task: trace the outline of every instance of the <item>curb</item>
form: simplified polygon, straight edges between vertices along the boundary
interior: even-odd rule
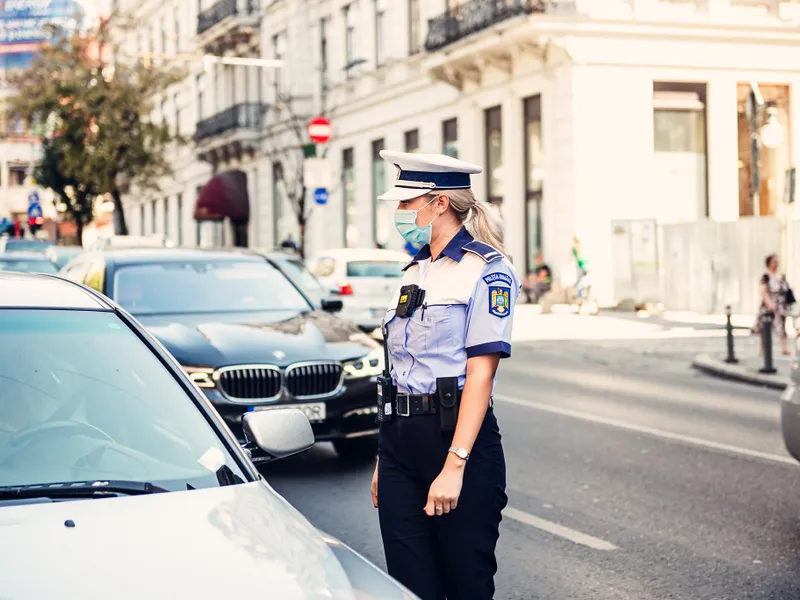
[[[715,359],[707,355],[697,355],[692,362],[692,367],[707,374],[721,378],[783,391],[790,383],[790,379],[779,375],[774,375],[764,374],[749,370],[739,365],[729,365],[721,360]]]

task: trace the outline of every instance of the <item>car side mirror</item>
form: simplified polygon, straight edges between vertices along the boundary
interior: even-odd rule
[[[341,290],[338,288],[332,288],[329,290],[329,294],[332,296],[340,296],[341,294]]]
[[[343,308],[343,301],[340,299],[327,298],[323,298],[321,302],[322,310],[332,313],[340,312]]]
[[[314,433],[306,415],[298,409],[286,408],[251,412],[245,414],[242,421],[244,433],[248,440],[253,442],[273,459],[279,459],[300,453],[312,447],[315,442]]]

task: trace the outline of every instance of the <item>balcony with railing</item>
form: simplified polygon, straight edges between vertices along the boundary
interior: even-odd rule
[[[674,22],[701,22],[713,24],[784,25],[796,26],[800,21],[800,0],[467,0],[429,21],[425,46],[428,51],[436,51],[463,39],[525,15],[541,15],[551,17],[575,17],[581,19],[605,19],[629,21]]]
[[[255,33],[260,24],[260,0],[220,0],[198,15],[197,30],[198,41],[203,48],[215,47],[224,48],[231,47],[248,40],[256,41],[258,37]]]
[[[469,0],[429,21],[428,33],[425,43],[426,50],[435,51],[470,35],[512,18],[535,12],[544,12],[548,3],[532,0]]]
[[[255,152],[260,144],[260,137],[264,128],[266,118],[267,106],[262,103],[240,103],[199,121],[196,125],[196,130],[193,138],[196,145],[196,153],[201,160],[212,162],[218,162],[231,157],[240,157],[244,154]]]

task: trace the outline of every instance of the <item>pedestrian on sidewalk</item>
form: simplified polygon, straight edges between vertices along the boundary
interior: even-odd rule
[[[791,306],[794,302],[794,296],[784,274],[779,273],[779,262],[777,254],[769,254],[765,260],[766,270],[760,281],[761,306],[755,323],[752,329],[752,333],[760,336],[763,328],[762,322],[763,316],[767,313],[773,313],[773,334],[780,337],[783,355],[791,355],[788,343],[788,336],[786,328],[786,320],[789,315]],[[764,354],[763,337],[760,343],[760,354]]]
[[[424,600],[492,600],[495,591],[496,551],[502,511],[507,503],[505,458],[492,398],[499,359],[510,357],[513,310],[521,289],[515,270],[502,248],[502,233],[488,211],[470,189],[470,175],[482,172],[480,167],[447,156],[380,151],[382,157],[400,169],[395,186],[377,199],[398,203],[394,218],[396,229],[410,243],[423,245],[408,265],[383,319],[387,369],[380,379],[378,460],[370,489],[378,514],[388,573]]]

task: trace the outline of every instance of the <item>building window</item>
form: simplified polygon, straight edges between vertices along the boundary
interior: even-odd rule
[[[178,193],[176,200],[177,224],[177,244],[182,246],[183,242],[183,211],[182,194]]]
[[[139,234],[143,236],[146,235],[145,224],[145,208],[144,204],[139,204]]]
[[[284,217],[284,195],[285,189],[284,185],[283,168],[281,163],[275,162],[272,166],[272,191],[273,213],[273,232],[274,246],[278,246],[284,239],[284,231],[282,225]]]
[[[419,152],[419,130],[415,129],[405,132],[404,136],[405,144],[405,152]]]
[[[20,187],[25,185],[25,183],[27,172],[27,168],[23,166],[9,166],[9,187]]]
[[[197,98],[197,120],[198,122],[203,119],[204,113],[204,96],[206,80],[204,74],[196,76]]]
[[[525,128],[525,165],[526,205],[525,209],[526,217],[526,255],[528,272],[536,266],[536,254],[542,250],[542,231],[541,204],[543,192],[544,170],[543,142],[542,135],[541,95],[536,95],[523,100],[523,108]]]
[[[485,136],[486,162],[488,173],[487,199],[489,203],[496,205],[501,212],[504,195],[503,159],[502,138],[502,118],[501,107],[498,106],[485,110]]]
[[[180,21],[180,16],[179,5],[176,3],[173,10],[173,22],[174,32],[173,36],[175,41],[175,46],[176,52],[182,48],[182,43]]]
[[[173,100],[174,114],[175,121],[174,130],[175,134],[179,135],[181,134],[182,114],[181,108],[180,104],[181,100],[180,94],[176,92],[173,96]]]
[[[165,197],[163,200],[163,234],[166,239],[169,235],[170,228],[169,227],[169,198]]]
[[[342,179],[344,222],[344,230],[345,244],[347,248],[357,247],[358,243],[358,230],[355,182],[354,163],[354,152],[352,148],[343,149],[342,158]]]
[[[458,158],[458,122],[456,118],[443,121],[443,154],[450,156],[454,158]]]
[[[157,201],[158,200],[153,200],[151,203],[150,218],[150,234],[156,234],[157,231],[156,226]]]
[[[373,220],[373,235],[376,246],[385,247],[389,238],[389,227],[391,215],[391,208],[387,202],[377,200],[377,197],[385,192],[386,186],[386,162],[379,154],[385,147],[383,138],[372,142],[372,195],[374,203]]]
[[[273,59],[280,60],[285,57],[285,46],[286,42],[285,37],[285,33],[281,33],[274,36],[272,40],[273,48]],[[278,68],[274,69],[273,68],[274,74],[275,99],[276,97],[276,101],[282,92],[283,82],[281,73],[282,69]]]
[[[413,55],[419,53],[422,47],[421,38],[421,0],[409,0],[409,55]]]
[[[358,15],[357,4],[358,3],[354,2],[344,7],[346,34],[345,40],[346,58],[346,65],[350,65],[355,59],[356,29]],[[347,69],[348,77],[351,69]]]
[[[653,86],[653,132],[654,136],[653,173],[653,190],[655,206],[659,206],[661,213],[657,216],[666,221],[694,221],[708,216],[706,130],[706,113],[705,108],[706,84],[672,82],[666,83],[655,82]]]
[[[754,90],[749,83],[740,83],[737,87],[738,113],[739,185],[739,216],[774,216],[787,191],[791,192],[791,182],[792,152],[791,140],[792,122],[790,107],[790,87],[785,85],[756,84],[765,104],[753,111],[752,97]],[[770,128],[776,128],[783,135],[760,135],[761,129],[770,120],[773,124]]]
[[[375,32],[376,66],[380,66],[384,65],[386,60],[385,43],[385,20],[386,0],[375,0]]]

